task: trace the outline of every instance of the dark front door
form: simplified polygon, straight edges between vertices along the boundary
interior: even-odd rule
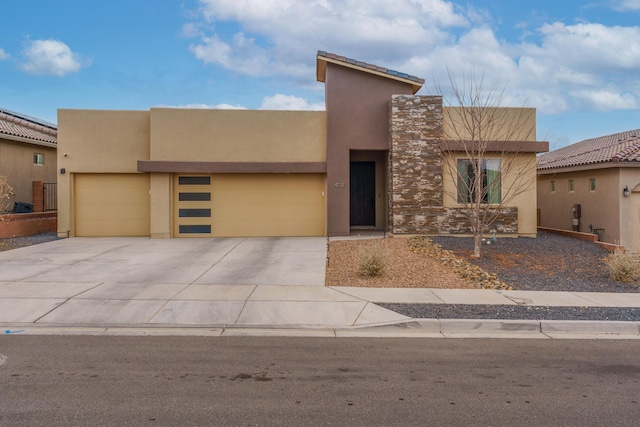
[[[365,161],[367,162],[350,162],[350,226],[375,226],[375,162]]]

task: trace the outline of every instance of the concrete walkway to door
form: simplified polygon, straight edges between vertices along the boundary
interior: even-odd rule
[[[395,323],[411,319],[344,292],[324,286],[327,238],[216,238],[192,239],[105,238],[69,238],[0,253],[0,324],[23,326],[119,327],[201,327],[338,328]]]

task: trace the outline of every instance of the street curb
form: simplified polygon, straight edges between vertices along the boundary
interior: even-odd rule
[[[400,338],[493,338],[550,339],[594,339],[603,338],[626,339],[640,339],[640,322],[610,321],[519,320],[477,319],[415,319],[408,321],[382,325],[365,325],[346,327],[303,327],[299,325],[292,325],[275,328],[271,326],[257,326],[241,327],[236,325],[225,327],[204,327],[181,325],[148,326],[144,325],[101,326],[95,325],[56,325],[6,324],[2,325],[2,335],[9,336],[42,335],[58,336],[71,335],[116,336],[183,336],[232,337],[262,337],[355,338],[359,337]]]

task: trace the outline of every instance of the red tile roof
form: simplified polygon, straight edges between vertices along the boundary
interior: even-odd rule
[[[585,140],[537,157],[537,169],[542,170],[571,167],[610,162],[640,162],[640,129],[609,135]]]
[[[0,109],[0,138],[4,135],[23,138],[41,142],[57,144],[57,128],[53,125],[44,124],[42,121],[17,113],[2,109]]]

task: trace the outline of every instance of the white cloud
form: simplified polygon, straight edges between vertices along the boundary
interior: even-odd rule
[[[426,78],[428,87],[420,93],[432,91],[434,81],[447,89],[449,69],[459,73],[473,69],[477,75],[483,75],[486,83],[498,82],[506,85],[505,102],[517,107],[525,102],[544,113],[558,113],[579,109],[611,110],[637,108],[640,103],[640,26],[610,26],[586,22],[575,24],[552,22],[537,27],[520,27],[521,41],[507,41],[498,38],[492,28],[496,23],[485,9],[458,6],[449,0],[301,0],[200,0],[199,20],[187,29],[194,38],[190,50],[198,60],[250,76],[284,76],[306,86],[313,81],[315,74],[315,51],[325,50]],[[288,99],[283,95],[265,98],[263,104],[275,108],[305,108],[303,99]],[[640,10],[640,0],[623,0],[616,3],[626,8]],[[238,29],[230,33],[221,30],[229,27]]]
[[[324,103],[311,104],[306,100],[300,97],[280,94],[275,94],[277,95],[265,97],[260,108],[266,110],[324,110]]]
[[[268,68],[269,62],[266,53],[255,44],[253,39],[247,38],[241,32],[234,35],[231,45],[223,41],[216,35],[209,37],[203,37],[201,43],[197,45],[191,45],[190,49],[198,59],[200,59],[205,63],[214,63],[229,69],[233,69],[244,74],[255,76],[263,75]]]
[[[208,104],[196,103],[191,104],[175,105],[160,104],[155,107],[157,108],[169,108],[192,109],[227,109],[242,110],[247,108],[239,105],[233,105],[224,103],[212,105]]]
[[[575,91],[570,94],[576,99],[584,101],[583,105],[597,111],[607,111],[621,109],[634,109],[638,108],[638,103],[635,97],[629,94],[622,94],[615,90],[611,91],[607,90],[594,90],[590,91]]]
[[[10,58],[10,55],[4,51],[4,50],[0,48],[0,61],[6,60]]]
[[[618,0],[620,1],[616,1],[614,5],[614,9],[621,11],[623,11],[640,10],[640,0]]]
[[[610,69],[636,69],[640,67],[640,27],[607,27],[601,24],[587,24],[567,25],[557,22],[552,24],[546,24],[540,30],[544,38],[542,47],[546,55],[564,64],[577,68],[587,67],[592,70],[599,68]]]
[[[285,74],[303,79],[313,74],[315,50],[326,50],[352,56],[367,51],[370,58],[402,60],[406,52],[420,50],[446,40],[449,36],[443,29],[468,25],[468,21],[454,7],[452,3],[441,0],[372,0],[365,2],[358,0],[233,0],[200,0],[202,18],[208,23],[232,21],[239,23],[241,29],[231,36],[218,32],[201,36],[198,42],[191,45],[190,49],[198,59],[249,75],[257,76]]]
[[[195,38],[203,35],[198,25],[199,24],[193,23],[195,22],[190,22],[183,25],[180,34],[180,36],[187,38]]]
[[[64,43],[57,40],[50,39],[48,40],[35,40],[29,42],[23,52],[25,61],[19,67],[30,74],[37,74],[63,76],[70,73],[79,71],[83,66],[89,65],[88,61],[84,61],[78,54],[72,52],[70,48]]]

